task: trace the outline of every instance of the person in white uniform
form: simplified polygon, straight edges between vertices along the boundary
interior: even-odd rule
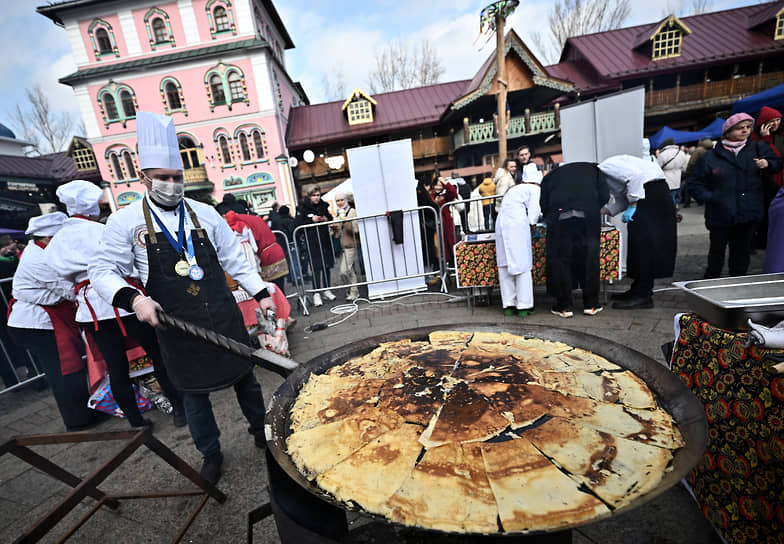
[[[496,254],[503,308],[506,315],[512,315],[516,313],[521,316],[531,315],[534,309],[532,274],[532,247],[531,232],[540,215],[540,188],[538,184],[524,182],[507,189],[502,201],[495,227],[496,243]]]
[[[77,295],[78,308],[75,319],[85,333],[93,338],[107,367],[112,395],[132,427],[152,427],[152,421],[141,416],[129,375],[129,361],[127,355],[125,337],[130,336],[143,348],[152,361],[155,368],[154,372],[163,392],[174,406],[174,422],[176,426],[185,426],[185,420],[180,395],[169,379],[162,360],[155,332],[149,325],[139,322],[134,315],[122,309],[115,308],[98,295],[88,278],[88,265],[97,251],[105,226],[97,221],[100,214],[99,202],[103,195],[103,190],[89,181],[75,180],[58,187],[56,193],[60,201],[66,206],[69,216],[60,232],[52,240],[45,252],[48,261],[64,280],[71,282]]]
[[[224,270],[258,301],[263,312],[276,309],[270,295],[276,287],[264,281],[245,258],[233,231],[213,207],[184,197],[184,179],[175,127],[171,117],[139,111],[136,117],[141,180],[147,189],[144,197],[111,215],[104,230],[99,249],[89,267],[90,282],[103,298],[116,306],[135,312],[138,319],[155,326],[166,368],[175,386],[182,392],[187,422],[196,447],[204,457],[200,475],[213,484],[219,480],[223,459],[219,439],[220,435],[209,398],[209,392],[233,386],[258,448],[265,448],[263,398],[251,362],[173,328],[161,328],[158,316],[160,311],[212,330],[246,344],[250,342],[240,311],[225,281]],[[136,270],[147,293],[126,284],[125,278]]]
[[[89,392],[87,385],[87,373],[82,358],[84,347],[74,320],[76,309],[72,284],[59,277],[45,254],[45,247],[61,228],[68,217],[60,211],[31,218],[26,233],[33,238],[24,251],[13,279],[13,294],[8,321],[9,332],[15,341],[29,350],[46,375],[67,431],[82,430],[101,420],[100,414],[88,407]]]

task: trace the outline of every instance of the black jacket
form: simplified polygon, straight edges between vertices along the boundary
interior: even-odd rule
[[[600,221],[600,208],[609,201],[609,190],[603,174],[594,163],[584,162],[576,162],[561,166],[549,173],[542,179],[540,199],[541,211],[548,226],[557,221],[560,213],[569,210],[579,210],[585,213],[585,217],[592,226],[598,229]]]
[[[321,262],[329,269],[334,263],[334,259],[332,243],[332,237],[328,226],[322,224],[314,228],[307,229],[301,234],[302,238],[298,242],[304,242],[307,248],[311,258],[315,264],[321,266]],[[321,200],[316,204],[312,203],[307,196],[297,207],[297,215],[296,220],[297,226],[304,225],[311,225],[315,224],[312,218],[315,215],[327,217],[328,222],[334,218],[329,211],[329,206],[325,201]]]
[[[764,214],[762,174],[760,170],[753,161],[754,158],[765,158],[769,164],[765,172],[772,174],[781,170],[782,162],[766,142],[749,140],[737,156],[719,143],[695,166],[688,178],[689,193],[699,202],[705,203],[705,218],[707,227],[728,227],[736,224],[761,221]]]

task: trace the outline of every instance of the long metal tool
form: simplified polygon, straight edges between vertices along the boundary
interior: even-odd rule
[[[246,359],[250,360],[262,367],[286,378],[299,366],[298,362],[263,348],[256,349],[211,330],[204,328],[184,320],[159,311],[158,316],[160,322],[201,339]]]

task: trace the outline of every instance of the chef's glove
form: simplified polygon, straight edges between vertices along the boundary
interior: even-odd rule
[[[761,325],[754,323],[749,319],[748,323],[751,330],[749,334],[751,344],[761,345],[767,348],[779,349],[784,348],[784,321],[771,328],[765,327]]]
[[[267,316],[270,310],[277,315],[277,308],[272,298],[273,297],[266,297],[259,301],[259,305],[264,315]]]
[[[622,216],[622,221],[625,222],[631,222],[633,221],[633,217],[636,211],[636,206],[629,206],[624,212]]]
[[[132,307],[138,320],[149,324],[154,327],[160,326],[160,322],[158,318],[158,312],[163,310],[159,303],[158,303],[149,296],[137,296],[132,303]]]

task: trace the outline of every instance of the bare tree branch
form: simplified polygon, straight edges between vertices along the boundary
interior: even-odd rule
[[[548,17],[549,27],[549,44],[545,43],[544,38],[539,34],[534,35],[534,42],[547,62],[556,62],[566,41],[570,37],[619,28],[630,14],[631,10],[631,0],[556,0]]]
[[[68,146],[74,133],[78,131],[84,133],[84,125],[78,117],[68,112],[58,112],[53,110],[48,98],[40,86],[36,86],[25,90],[27,103],[21,106],[17,104],[11,114],[12,123],[21,132],[23,139],[33,142],[34,151],[39,154],[51,153],[61,151]]]
[[[321,82],[324,95],[327,101],[335,101],[347,98],[345,78],[342,69],[334,69],[330,71],[329,76],[324,75]]]
[[[375,66],[368,75],[368,85],[372,93],[384,92],[434,84],[438,82],[445,70],[435,51],[427,40],[423,40],[417,44],[410,46],[396,39],[388,44],[383,48],[375,52]]]
[[[689,15],[697,15],[705,13],[709,11],[711,7],[712,0],[691,0],[689,7]]]

